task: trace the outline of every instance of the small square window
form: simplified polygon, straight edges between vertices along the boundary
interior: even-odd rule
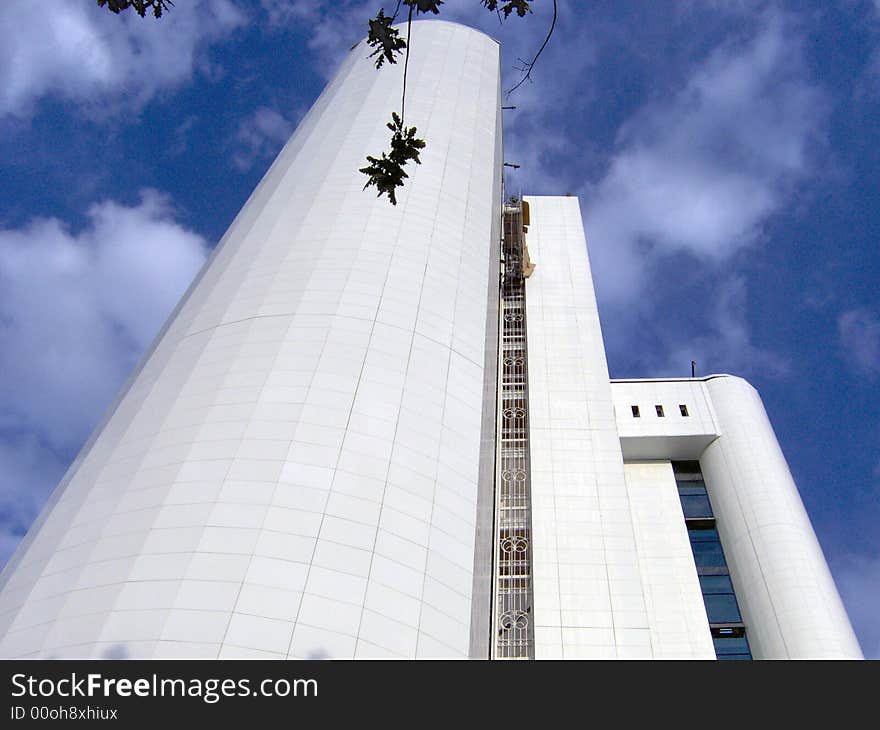
[[[688,417],[689,415],[688,409],[686,405],[684,404],[680,404],[679,407],[680,413],[682,417]]]
[[[640,417],[640,413],[639,406],[637,405],[632,405],[631,407],[632,415],[633,417],[638,418]]]
[[[656,415],[659,417],[663,417],[665,416],[664,409],[662,405],[655,405]]]

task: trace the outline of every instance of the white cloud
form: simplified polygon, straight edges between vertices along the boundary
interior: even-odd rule
[[[267,14],[270,24],[276,26],[283,26],[307,22],[311,19],[316,19],[321,8],[321,3],[308,0],[260,0],[260,4]]]
[[[177,85],[190,79],[199,62],[200,51],[206,43],[225,36],[244,23],[244,13],[230,0],[203,0],[199,2],[179,2],[162,19],[140,18],[130,10],[115,16],[92,2],[35,3],[30,0],[6,0],[0,20],[0,116],[11,114],[21,116],[29,114],[35,102],[45,95],[54,95],[80,103],[106,102],[111,95],[124,93],[129,103],[143,103],[161,89]]]
[[[855,372],[867,375],[876,376],[880,371],[880,319],[872,312],[863,308],[856,308],[842,313],[838,318],[837,325],[842,358]]]
[[[241,171],[249,170],[256,161],[273,157],[293,133],[294,125],[278,112],[267,107],[260,107],[252,114],[241,121],[235,137],[236,149],[232,157],[232,164]]]
[[[858,89],[856,93],[864,93],[871,97],[876,96],[880,88],[880,43],[877,42],[880,40],[880,0],[874,0],[874,14],[868,18],[868,26],[872,33],[874,41],[873,50],[869,58],[864,71],[865,80]]]
[[[821,135],[825,117],[824,94],[803,79],[800,44],[792,29],[778,17],[768,16],[760,31],[753,38],[726,43],[717,49],[671,98],[651,102],[620,128],[615,152],[602,179],[585,192],[585,224],[592,243],[594,269],[600,296],[609,302],[636,301],[650,259],[682,252],[714,265],[761,240],[763,224],[785,205],[793,184],[810,174],[809,148]]]
[[[69,460],[91,430],[207,256],[206,241],[176,223],[168,199],[153,191],[145,191],[139,204],[131,208],[107,201],[91,207],[87,226],[78,232],[56,219],[39,219],[18,230],[0,230],[0,398],[0,562],[5,561],[35,517],[50,490],[57,484]]]
[[[878,623],[878,606],[880,606],[880,557],[849,555],[835,562],[834,578],[839,591],[846,606],[847,612],[860,641],[862,650],[867,659],[880,659],[880,623]]]
[[[316,55],[315,70],[325,78],[330,79],[353,44],[367,35],[369,18],[374,17],[383,3],[376,3],[369,0],[261,0],[261,4],[268,16],[270,24],[276,27],[296,27],[307,30],[310,34],[307,45]],[[393,4],[385,7],[388,13],[393,12]],[[403,10],[400,17],[406,17]]]
[[[703,332],[683,341],[679,333],[665,329],[664,333],[666,337],[667,365],[661,374],[678,375],[687,374],[690,361],[696,360],[699,376],[718,372],[741,373],[760,372],[765,376],[777,377],[787,374],[790,369],[789,363],[775,353],[760,348],[752,342],[747,313],[747,286],[744,276],[734,276],[712,286],[712,299],[707,312],[703,313]]]
[[[18,230],[0,230],[0,373],[0,429],[29,434],[58,451],[80,444],[207,256],[205,240],[174,222],[168,200],[148,190],[137,207],[126,207],[107,201],[90,208],[88,226],[76,233],[56,219],[39,219]]]

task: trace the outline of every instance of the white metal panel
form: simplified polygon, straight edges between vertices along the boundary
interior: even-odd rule
[[[627,485],[632,507],[633,523],[650,629],[647,633],[654,656],[660,658],[691,658],[716,659],[702,594],[673,471],[669,461],[628,462],[625,467]]]

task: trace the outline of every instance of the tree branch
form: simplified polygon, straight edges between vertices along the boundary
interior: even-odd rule
[[[520,86],[527,80],[531,81],[531,73],[538,59],[541,55],[548,43],[553,33],[557,19],[558,10],[557,5],[557,0],[553,0],[553,16],[551,24],[547,34],[542,44],[531,62],[523,62],[522,70],[524,73],[521,79],[511,88],[504,93],[508,97]]]
[[[145,17],[147,10],[152,8],[153,14],[155,18],[161,18],[163,11],[169,11],[173,4],[172,0],[96,0],[99,7],[107,7],[108,10],[116,14],[132,6],[141,17]]]

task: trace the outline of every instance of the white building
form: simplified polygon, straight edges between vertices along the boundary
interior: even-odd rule
[[[861,656],[814,534],[756,393],[738,378],[609,382],[577,199],[533,198],[503,208],[499,45],[478,31],[445,22],[414,23],[405,119],[429,141],[395,206],[363,190],[362,160],[387,146],[384,121],[401,100],[400,66],[375,70],[362,43],[353,50],[252,195],[0,577],[0,655],[7,657],[714,657],[713,632],[720,653],[773,657]],[[524,222],[534,270],[523,285],[518,269]],[[505,275],[499,288],[503,222]],[[718,534],[727,566],[718,566]]]
[[[789,470],[756,391],[742,379],[726,375],[676,380],[609,381],[578,203],[576,198],[529,198],[528,248],[535,268],[526,285],[531,463],[535,646],[536,657],[713,657],[713,634],[719,654],[745,652],[746,641],[754,658],[861,657],[861,652]]]

